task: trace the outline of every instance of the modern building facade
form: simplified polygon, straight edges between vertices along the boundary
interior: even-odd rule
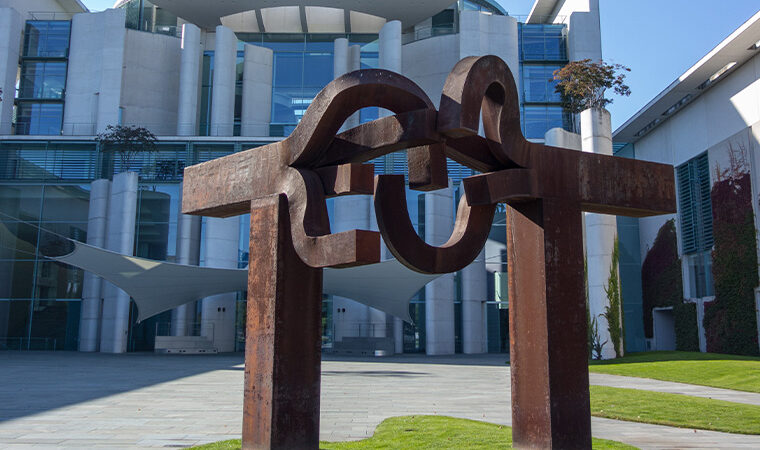
[[[676,168],[678,214],[640,219],[618,219],[618,231],[630,250],[625,257],[628,269],[631,306],[642,308],[644,327],[638,331],[649,341],[649,348],[661,350],[678,349],[729,353],[758,354],[758,310],[758,252],[756,230],[760,228],[758,195],[760,159],[760,11],[738,28],[614,132],[616,155],[671,164]],[[637,283],[644,291],[636,292]]]
[[[419,84],[437,105],[446,75],[463,56],[494,54],[506,60],[520,88],[523,131],[528,139],[542,140],[547,129],[572,127],[550,80],[552,72],[572,60],[601,58],[598,0],[537,0],[529,17],[516,18],[491,0],[444,0],[421,2],[274,1],[257,3],[226,0],[126,0],[103,12],[92,13],[76,0],[0,0],[0,81],[3,92],[0,113],[0,347],[37,348],[114,352],[153,350],[155,335],[211,334],[218,351],[240,350],[243,344],[245,293],[215,295],[136,324],[135,306],[124,292],[87,272],[43,258],[39,251],[45,244],[41,228],[114,251],[152,259],[223,268],[244,267],[248,261],[248,217],[221,219],[191,217],[180,214],[182,172],[184,167],[282,139],[292,131],[315,95],[335,77],[359,68],[382,68],[399,72]],[[395,352],[472,353],[508,351],[505,232],[503,215],[497,218],[485,250],[471,266],[430,283],[412,299],[412,325],[345,298],[326,296],[323,303],[325,348],[339,349],[346,338],[380,338],[392,341]],[[421,236],[434,245],[446,240],[453,226],[455,201],[461,196],[460,180],[474,172],[449,161],[449,188],[429,193],[407,191],[410,215]],[[158,136],[157,152],[137,156],[129,166],[94,140],[108,125],[133,125],[147,128]],[[332,199],[329,205],[333,231],[376,227],[369,196]],[[374,160],[376,173],[406,173],[406,157],[401,152]],[[346,122],[347,128],[382,116],[386,111],[367,107]]]

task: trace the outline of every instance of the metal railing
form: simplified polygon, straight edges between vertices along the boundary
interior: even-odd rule
[[[414,31],[402,34],[402,43],[403,45],[437,36],[449,35],[458,33],[458,29],[454,23],[449,25],[440,26],[418,27]]]
[[[215,323],[212,321],[201,321],[197,322],[191,322],[187,323],[183,334],[178,334],[183,330],[177,330],[177,324],[170,322],[156,322],[155,327],[155,336],[193,336],[198,337],[202,336],[208,338],[213,342],[215,334]]]
[[[351,322],[333,321],[332,328],[332,335],[334,340],[336,336],[342,337],[361,337],[376,338],[393,337],[394,330],[392,322],[380,323],[374,323],[365,321]]]

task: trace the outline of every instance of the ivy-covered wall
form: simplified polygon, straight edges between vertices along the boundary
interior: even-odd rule
[[[675,324],[676,340],[676,349],[684,351],[699,351],[696,305],[683,302],[683,287],[681,261],[678,254],[677,237],[674,218],[661,227],[642,264],[642,291],[644,330],[647,338],[653,338],[653,308],[672,306]]]
[[[728,171],[723,173],[718,173],[718,179],[713,185],[711,192],[713,220],[714,249],[712,253],[712,269],[715,291],[715,300],[705,307],[704,327],[706,335],[707,351],[712,352],[748,355],[758,355],[758,347],[757,324],[754,301],[754,289],[758,284],[756,241],[753,212],[750,175],[744,171]]]

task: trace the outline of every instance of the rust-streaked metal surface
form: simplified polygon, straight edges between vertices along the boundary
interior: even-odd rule
[[[293,133],[283,141],[185,168],[182,212],[221,217],[251,213],[251,240],[246,358],[246,389],[243,443],[245,448],[317,448],[319,400],[321,268],[379,263],[381,234],[391,252],[410,269],[426,273],[445,273],[460,270],[474,260],[488,237],[497,203],[507,203],[514,433],[514,446],[528,448],[590,448],[590,431],[581,211],[637,216],[675,212],[674,172],[672,166],[584,153],[529,142],[521,135],[517,91],[510,69],[498,56],[467,57],[456,65],[446,80],[438,110],[417,84],[396,73],[377,69],[351,72],[333,81],[317,95]],[[409,188],[431,191],[448,186],[446,157],[482,173],[462,180],[466,191],[459,204],[454,230],[446,245],[431,246],[418,237],[408,218],[404,175],[373,175],[372,159],[396,151],[407,151]],[[330,197],[373,193],[379,232],[360,230],[331,233],[325,200]],[[394,114],[338,133],[345,120],[361,108],[374,106],[388,109]],[[478,136],[481,121],[485,136]]]
[[[257,256],[250,260],[249,269],[246,332],[243,431],[243,449],[297,449],[317,448],[319,436],[319,407],[320,385],[322,269],[315,269],[304,264],[296,253],[292,243],[286,195],[280,194],[252,202],[250,229],[250,254]]]

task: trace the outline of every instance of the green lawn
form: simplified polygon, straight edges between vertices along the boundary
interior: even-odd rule
[[[345,442],[320,442],[320,448],[326,450],[383,449],[480,449],[511,448],[511,428],[483,422],[440,416],[405,416],[386,419],[377,428],[374,435],[370,438],[359,441]],[[193,448],[207,450],[225,450],[240,449],[241,445],[240,440],[230,440]],[[636,449],[634,447],[613,441],[594,439],[593,449]]]
[[[675,394],[599,386],[591,386],[591,411],[593,416],[622,420],[657,424],[687,428],[692,428],[746,434],[760,434],[760,406],[741,404],[718,400]]]
[[[634,354],[622,358],[603,361],[592,361],[589,368],[591,372],[648,378],[760,393],[760,358],[695,352],[647,352]]]

